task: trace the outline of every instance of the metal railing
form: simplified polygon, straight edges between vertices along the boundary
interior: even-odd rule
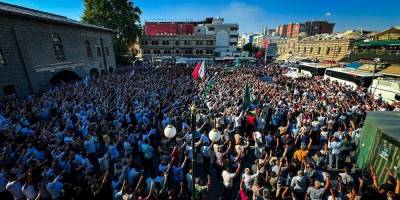
[[[355,54],[372,55],[370,56],[376,55],[380,55],[395,56],[400,55],[400,50],[389,50],[371,49],[356,49],[358,50],[353,50],[352,53]]]

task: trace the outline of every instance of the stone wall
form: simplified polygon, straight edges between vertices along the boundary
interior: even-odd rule
[[[14,16],[0,14],[0,45],[6,61],[6,65],[0,65],[0,98],[4,96],[4,92],[2,88],[13,84],[18,95],[25,95],[34,92],[39,92],[45,89],[49,86],[49,81],[56,73],[66,70],[72,71],[82,78],[89,74],[90,70],[95,68],[100,72],[102,71],[107,72],[111,68],[116,69],[116,63],[112,40],[113,33],[109,32],[81,27],[42,21]],[[58,34],[64,54],[64,59],[57,59],[55,54],[53,34]],[[91,56],[88,56],[87,49],[88,44],[91,50]],[[103,39],[103,50],[100,40]],[[103,56],[105,56],[105,60],[106,66],[104,63]],[[99,48],[99,54],[97,48]]]

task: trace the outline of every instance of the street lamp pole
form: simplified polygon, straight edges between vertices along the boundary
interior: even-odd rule
[[[192,199],[194,200],[195,198],[195,173],[196,155],[195,140],[196,122],[196,107],[194,103],[195,102],[193,102],[190,108],[191,114],[191,122],[192,140],[192,178]]]

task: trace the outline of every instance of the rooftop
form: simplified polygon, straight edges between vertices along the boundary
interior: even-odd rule
[[[24,7],[19,6],[6,3],[2,2],[0,2],[0,14],[5,14],[23,17],[39,20],[43,21],[52,22],[69,25],[76,26],[84,27],[86,28],[100,30],[110,32],[115,32],[114,30],[99,26],[89,24],[74,20],[68,18],[64,16],[54,14],[41,11]]]

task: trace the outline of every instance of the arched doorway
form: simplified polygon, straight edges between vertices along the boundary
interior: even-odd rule
[[[90,71],[90,76],[93,77],[99,77],[99,73],[98,69],[94,68],[93,67]]]
[[[64,70],[57,73],[51,78],[50,83],[50,84],[54,85],[58,85],[63,82],[69,82],[83,80],[77,74],[71,71],[65,70]]]
[[[113,73],[113,70],[115,70],[111,67],[109,67],[109,73]]]

